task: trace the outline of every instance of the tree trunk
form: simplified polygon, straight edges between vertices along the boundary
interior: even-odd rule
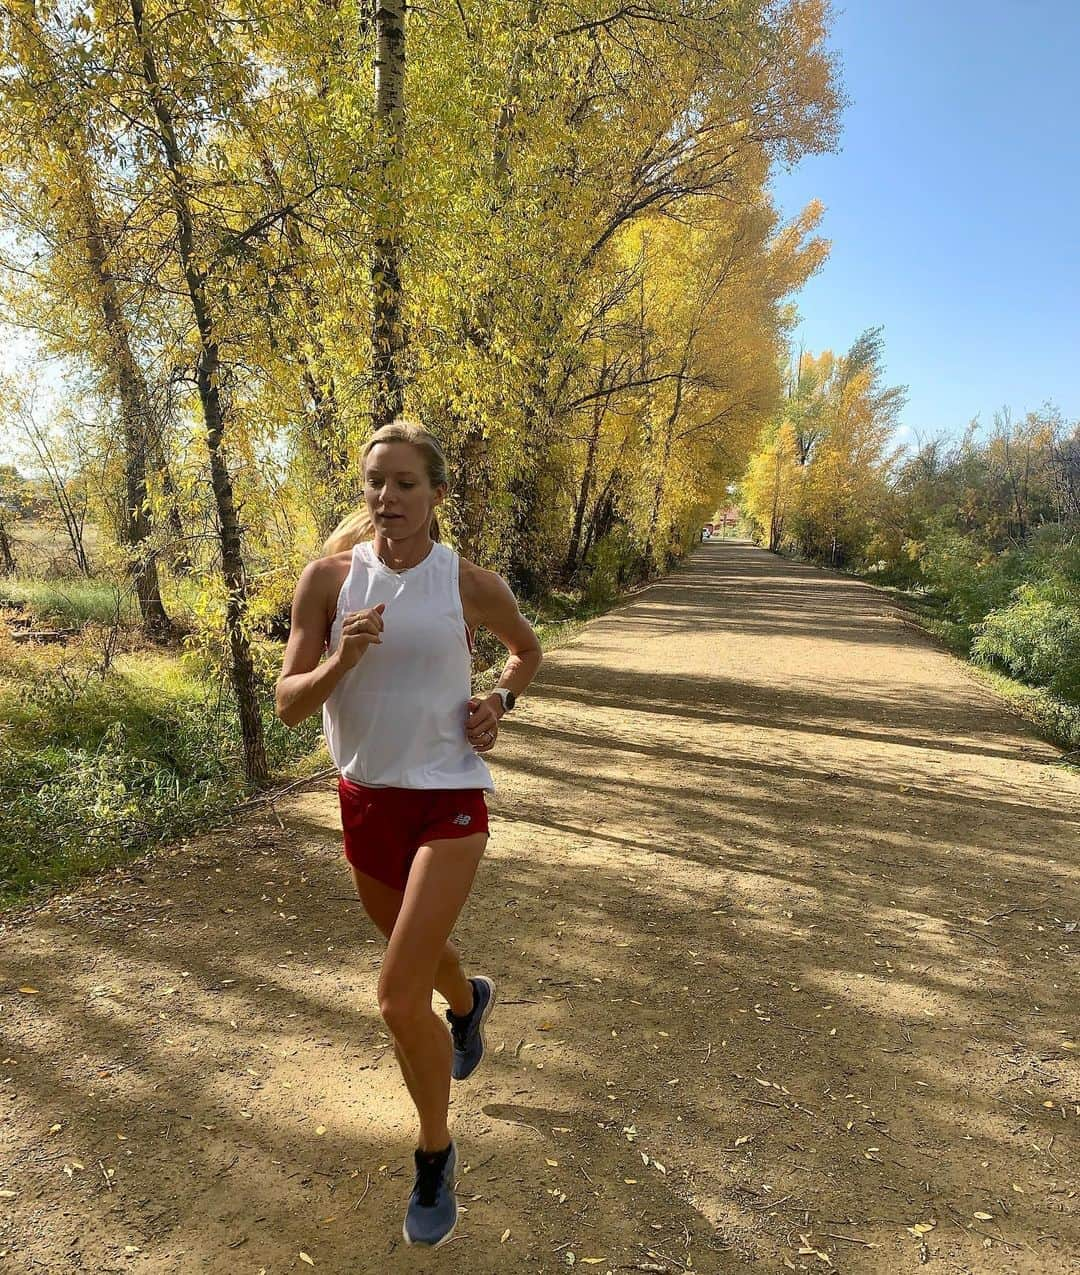
[[[108,251],[83,157],[69,150],[68,157],[76,173],[81,214],[86,227],[86,255],[102,310],[121,407],[126,493],[123,539],[139,554],[131,568],[144,629],[151,637],[166,638],[173,630],[161,600],[155,552],[149,546],[150,525],[146,476],[148,441],[151,433],[149,397],[141,372],[135,361],[114,277],[108,263]]]
[[[345,480],[348,470],[348,455],[341,438],[341,424],[333,378],[321,384],[311,360],[301,352],[302,379],[310,404],[307,423],[309,447],[318,469],[318,478],[326,498],[312,512],[321,537],[326,539],[349,510],[345,495]]]
[[[131,11],[142,54],[143,68],[158,127],[158,136],[170,174],[177,227],[178,254],[199,336],[200,349],[196,372],[199,397],[204,419],[213,490],[217,511],[223,575],[227,590],[226,627],[231,660],[230,675],[238,705],[247,779],[253,784],[269,777],[252,654],[245,630],[247,599],[241,537],[231,481],[223,451],[226,416],[218,390],[221,371],[220,356],[205,285],[205,270],[197,261],[194,226],[187,174],[189,167],[183,163],[167,101],[160,84],[151,47],[143,34],[143,0],[131,0]]]
[[[686,342],[675,384],[675,398],[664,428],[664,439],[660,471],[654,490],[653,506],[651,510],[644,555],[645,563],[649,563],[658,525],[664,491],[666,470],[670,460],[675,428],[680,416],[689,365],[698,330],[696,324]]]
[[[779,549],[782,533],[782,521],[780,515],[780,492],[781,458],[780,447],[778,442],[776,453],[776,470],[774,480],[774,489],[769,534],[769,550],[775,553]]]
[[[401,172],[404,156],[406,35],[405,28],[406,0],[375,0],[375,113],[380,143],[380,198],[375,210],[375,234],[371,268],[372,290],[372,365],[374,384],[372,407],[373,429],[379,429],[404,412],[404,358],[406,342],[403,324],[401,271],[404,210]]]
[[[666,470],[670,460],[675,426],[680,415],[687,364],[685,359],[676,381],[676,391],[674,404],[665,425],[664,438],[660,471],[654,489],[653,503],[651,509],[644,555],[647,563],[650,559],[657,530],[664,491]]]
[[[507,568],[511,586],[532,601],[539,601],[550,587],[554,571],[544,569],[548,547],[543,538],[543,490],[540,471],[545,459],[544,446],[551,435],[551,429],[541,429],[541,420],[547,418],[536,405],[543,402],[542,388],[547,382],[546,365],[540,369],[534,384],[537,388],[531,401],[526,402],[519,454],[519,469],[510,484],[511,518],[509,559]]]
[[[615,523],[614,490],[618,471],[614,471],[605,487],[594,508],[582,552],[582,559],[586,558],[593,545],[610,532]]]
[[[577,499],[568,552],[563,573],[563,583],[569,584],[578,568],[580,561],[581,544],[585,514],[595,472],[595,465],[601,428],[606,411],[606,401],[599,397],[594,404],[592,425],[589,437],[585,464]]]
[[[484,531],[489,505],[489,471],[487,442],[479,422],[471,421],[466,425],[464,438],[454,464],[452,478],[452,493],[454,506],[458,513],[458,541],[461,554],[468,559],[479,562],[485,559]]]
[[[162,493],[167,505],[167,519],[170,536],[177,548],[169,553],[172,568],[177,574],[186,575],[192,570],[193,562],[186,546],[186,538],[178,501],[178,494],[165,453],[159,436],[154,445],[154,462],[162,484]]]
[[[11,541],[3,518],[2,511],[0,511],[0,574],[11,576],[16,572],[16,566]]]

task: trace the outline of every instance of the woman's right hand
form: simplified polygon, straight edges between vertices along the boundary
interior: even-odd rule
[[[381,636],[384,626],[382,615],[386,604],[378,604],[376,607],[346,614],[343,622],[340,641],[337,650],[337,657],[344,668],[352,668],[358,663],[370,645],[381,643]]]

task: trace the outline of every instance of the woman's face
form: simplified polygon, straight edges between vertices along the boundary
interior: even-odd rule
[[[396,441],[377,444],[368,454],[365,466],[365,498],[376,532],[389,539],[400,540],[429,530],[433,509],[442,502],[446,489],[444,485],[433,488],[428,477],[421,450],[408,442]]]

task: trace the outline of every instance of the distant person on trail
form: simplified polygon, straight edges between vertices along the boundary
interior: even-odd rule
[[[374,433],[363,452],[364,505],[340,523],[324,545],[324,556],[305,566],[293,596],[291,630],[276,691],[277,715],[291,727],[322,708],[325,737],[338,771],[345,853],[364,909],[388,941],[378,983],[378,1004],[420,1121],[414,1184],[402,1228],[406,1243],[436,1246],[448,1240],[458,1217],[454,1189],[456,1150],[447,1126],[450,1080],[468,1078],[484,1056],[483,1025],[494,1003],[495,985],[487,976],[466,977],[450,934],[468,896],[489,836],[485,794],[495,789],[483,756],[496,745],[499,721],[531,681],[541,662],[540,646],[506,582],[440,543],[435,511],[448,489],[446,460],[439,442],[416,423],[396,421]],[[484,698],[470,697],[472,637],[482,624],[504,644],[510,655],[495,690]],[[433,988],[447,1000],[449,1031],[431,1008]]]

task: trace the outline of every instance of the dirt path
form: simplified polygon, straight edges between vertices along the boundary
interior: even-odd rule
[[[688,566],[597,622],[547,661],[537,686],[503,731],[492,845],[456,934],[473,968],[496,977],[502,1002],[491,1021],[489,1060],[452,1095],[464,1212],[452,1242],[432,1254],[404,1247],[399,1229],[410,1184],[414,1123],[374,1000],[381,946],[350,893],[330,786],[282,802],[281,821],[253,819],[101,880],[0,931],[0,1270],[180,1272],[560,1271],[793,1270],[1053,1272],[1080,1271],[1078,954],[1080,909],[1080,782],[955,661],[935,649],[875,590],[738,544],[704,544]]]

